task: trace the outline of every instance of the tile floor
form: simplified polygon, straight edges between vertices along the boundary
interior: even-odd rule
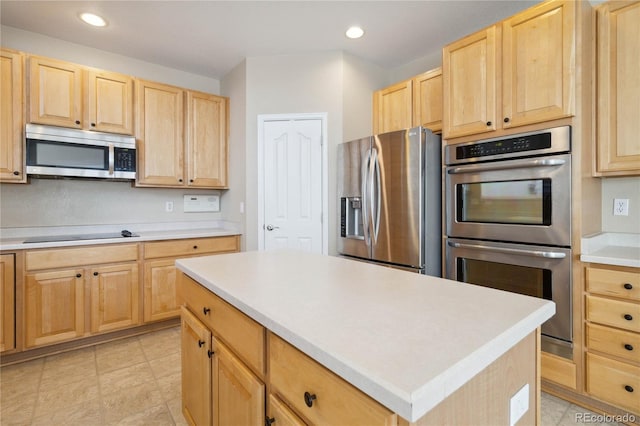
[[[144,335],[61,354],[2,368],[0,372],[0,424],[4,426],[17,425],[75,426],[120,425],[186,425],[181,413],[180,358],[180,327],[175,327]],[[578,414],[588,411],[548,394],[543,394],[541,404],[542,417],[541,426],[563,426],[584,424],[578,421]]]

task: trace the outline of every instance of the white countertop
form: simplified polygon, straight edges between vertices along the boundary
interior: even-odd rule
[[[285,251],[227,254],[177,260],[177,267],[240,310],[405,419],[415,421],[485,368],[555,313],[555,304],[545,300],[378,266],[341,258]]]
[[[612,233],[599,233],[582,238],[581,242],[582,248],[582,252],[580,258],[581,262],[585,262],[632,267],[640,267],[640,234]]]
[[[68,247],[88,245],[122,243],[161,240],[223,236],[232,235],[240,235],[238,228],[234,223],[223,221],[195,221],[191,222],[175,222],[165,223],[94,225],[47,227],[4,228],[0,229],[0,250],[5,251],[43,248]],[[139,236],[127,238],[109,238],[32,243],[24,243],[25,239],[35,237],[61,235],[73,235],[111,233],[118,233],[126,229]]]

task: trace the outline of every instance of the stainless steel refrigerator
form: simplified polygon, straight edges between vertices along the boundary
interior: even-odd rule
[[[338,145],[338,192],[340,211],[340,227],[337,248],[341,255],[435,276],[441,276],[441,178],[442,174],[440,137],[421,127],[376,135]]]

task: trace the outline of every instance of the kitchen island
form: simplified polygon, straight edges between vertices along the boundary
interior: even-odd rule
[[[370,425],[375,417],[383,424],[429,423],[508,424],[521,413],[520,424],[539,424],[539,326],[554,314],[555,304],[544,300],[344,259],[289,251],[236,253],[177,260],[176,265],[181,272],[178,291],[187,306],[183,309],[183,413],[195,423],[211,423],[211,415],[225,415],[230,397],[218,394],[229,391],[221,365],[236,365],[256,397],[244,410],[264,421],[266,401],[267,422],[277,414],[309,423],[352,423],[355,418],[341,417],[358,411],[371,416],[361,421]],[[201,360],[195,352],[208,345],[211,361]],[[509,407],[513,395],[519,394],[517,407]],[[207,371],[194,371],[196,364]],[[205,381],[195,387],[192,380]],[[197,336],[191,345],[189,335]]]

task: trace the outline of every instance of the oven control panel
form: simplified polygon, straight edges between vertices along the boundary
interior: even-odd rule
[[[551,136],[548,132],[534,135],[494,141],[483,142],[470,145],[458,146],[456,149],[456,159],[465,159],[520,152],[533,151],[551,148]]]

